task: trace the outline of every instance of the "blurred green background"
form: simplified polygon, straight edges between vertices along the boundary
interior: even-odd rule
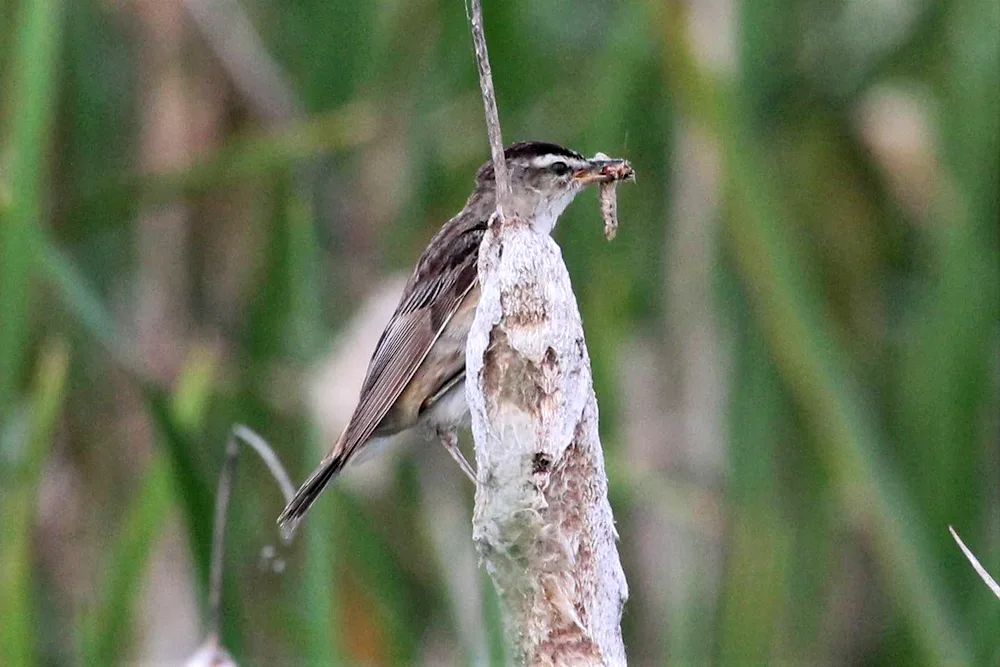
[[[621,233],[607,245],[593,192],[579,197],[556,232],[579,298],[592,359],[622,557],[631,590],[623,625],[629,659],[636,665],[1000,665],[1000,606],[959,553],[946,530],[952,524],[995,576],[1000,572],[1000,4],[996,0],[678,1],[486,1],[485,16],[505,140],[542,139],[631,159],[639,182],[619,189]],[[488,150],[466,14],[461,1],[245,0],[2,0],[0,18],[0,665],[179,664],[203,640],[213,497],[229,427],[242,421],[269,439],[296,481],[303,479],[347,418],[369,354],[410,267],[436,228],[459,209]],[[223,595],[223,642],[241,664],[496,664],[504,660],[496,600],[470,549],[472,489],[438,445],[418,444],[350,471],[320,502],[297,543],[266,559],[282,497],[257,460],[244,454],[236,475]]]

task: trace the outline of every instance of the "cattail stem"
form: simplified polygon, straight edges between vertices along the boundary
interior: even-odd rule
[[[532,665],[624,665],[625,655],[619,620],[628,592],[616,545],[617,535],[607,493],[607,481],[598,430],[598,413],[589,359],[576,300],[558,247],[549,236],[536,233],[529,224],[513,223],[489,228],[480,249],[479,272],[482,294],[467,345],[467,392],[476,446],[478,476],[473,523],[474,541],[498,592],[508,634],[517,663]]]

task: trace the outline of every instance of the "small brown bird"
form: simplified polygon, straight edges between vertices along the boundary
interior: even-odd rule
[[[350,461],[367,458],[403,432],[418,426],[437,436],[473,482],[476,475],[458,448],[456,430],[467,423],[469,414],[464,391],[466,341],[479,299],[477,268],[478,251],[489,220],[496,208],[495,181],[492,163],[485,163],[476,173],[475,188],[461,212],[446,223],[427,245],[406,285],[398,306],[376,346],[353,415],[337,442],[277,519],[283,533],[288,537],[330,480]],[[549,142],[521,142],[508,147],[505,152],[511,187],[511,208],[532,222],[537,232],[550,234],[562,212],[586,185],[613,180],[626,161],[587,157]]]

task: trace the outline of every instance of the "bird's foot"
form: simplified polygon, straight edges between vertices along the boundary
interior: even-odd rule
[[[455,430],[447,429],[438,429],[437,434],[443,445],[448,452],[460,467],[474,485],[476,482],[476,474],[473,468],[459,448],[458,443],[458,437]]]

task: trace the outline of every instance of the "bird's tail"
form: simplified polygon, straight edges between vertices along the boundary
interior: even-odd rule
[[[286,542],[291,540],[299,523],[330,481],[343,469],[348,457],[341,455],[328,456],[301,486],[279,516],[277,522],[283,538]]]

